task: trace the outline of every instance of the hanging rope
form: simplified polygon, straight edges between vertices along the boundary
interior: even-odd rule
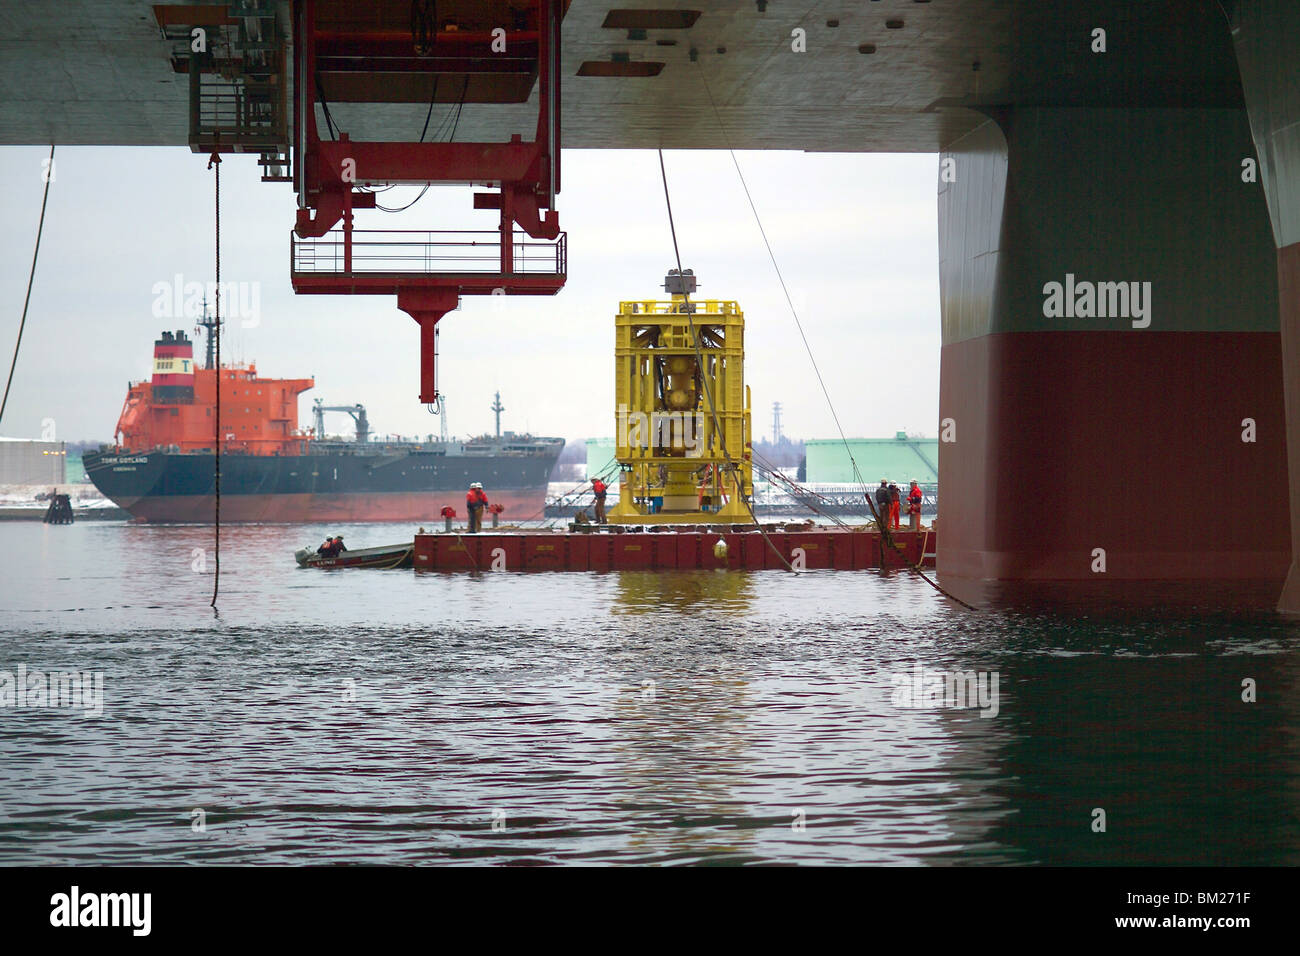
[[[55,146],[51,144],[43,197],[34,251],[25,300],[13,357],[3,397],[0,401],[0,420],[2,420],[14,375],[29,305],[37,262],[50,185],[54,177],[54,167],[53,162]]]
[[[928,576],[919,565],[910,561],[901,545],[895,542],[885,522],[877,512],[873,501],[853,455],[827,387],[819,369],[783,276],[780,269],[733,149],[725,126],[702,69],[700,74],[703,85],[737,173],[777,277],[836,426],[865,499],[880,528],[882,540],[895,550],[909,567],[919,575],[933,588],[960,605],[971,610],[977,609],[953,595]]]
[[[220,569],[220,511],[222,426],[221,419],[221,277],[220,206],[220,165],[222,161],[218,152],[214,151],[210,156],[208,168],[214,170],[215,197],[214,202],[215,220],[215,324],[210,334],[215,335],[215,394],[214,453],[214,585],[210,606],[216,609],[219,589]]]

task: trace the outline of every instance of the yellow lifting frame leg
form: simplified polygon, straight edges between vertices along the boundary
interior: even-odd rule
[[[753,496],[750,397],[744,382],[744,317],[735,300],[690,300],[670,283],[683,277],[669,274],[671,300],[623,301],[616,317],[616,457],[622,469],[618,502],[608,513],[608,521],[621,524],[750,522],[752,518],[746,502]],[[744,499],[736,496],[738,473]],[[690,289],[694,290],[694,277],[688,274]]]

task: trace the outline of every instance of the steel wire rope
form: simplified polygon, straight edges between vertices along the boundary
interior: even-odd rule
[[[38,258],[50,186],[54,176],[53,160],[55,152],[55,145],[51,144],[45,179],[45,185],[32,261],[23,309],[11,364],[3,397],[0,401],[0,421],[3,416],[15,372],[30,301]]]
[[[215,148],[209,159],[208,169],[214,169],[215,283],[215,325],[212,332],[215,336],[215,371],[214,478],[214,585],[210,605],[216,612],[220,577],[220,504],[221,482],[221,444],[222,434],[221,411],[221,254],[220,217],[220,165],[222,161]]]

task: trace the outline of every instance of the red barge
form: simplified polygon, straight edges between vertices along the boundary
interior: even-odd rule
[[[902,552],[888,544],[874,528],[853,529],[820,527],[808,529],[781,528],[760,532],[754,525],[664,525],[651,528],[620,528],[600,531],[441,533],[417,534],[414,541],[414,568],[418,571],[464,572],[471,571],[754,570],[771,569],[826,570],[904,569],[910,564],[932,569],[935,565],[937,534],[934,530],[896,531],[891,536]]]

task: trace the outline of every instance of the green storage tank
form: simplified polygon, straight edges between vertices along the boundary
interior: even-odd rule
[[[899,431],[894,438],[849,439],[847,443],[839,439],[813,439],[805,442],[807,461],[806,481],[811,484],[849,484],[857,482],[850,455],[857,464],[863,482],[871,488],[883,477],[904,486],[907,481],[916,480],[924,486],[937,483],[938,439],[911,437]]]
[[[612,438],[591,438],[585,439],[587,470],[588,479],[597,474],[611,469],[615,466],[616,440]],[[617,481],[611,481],[612,485]]]

